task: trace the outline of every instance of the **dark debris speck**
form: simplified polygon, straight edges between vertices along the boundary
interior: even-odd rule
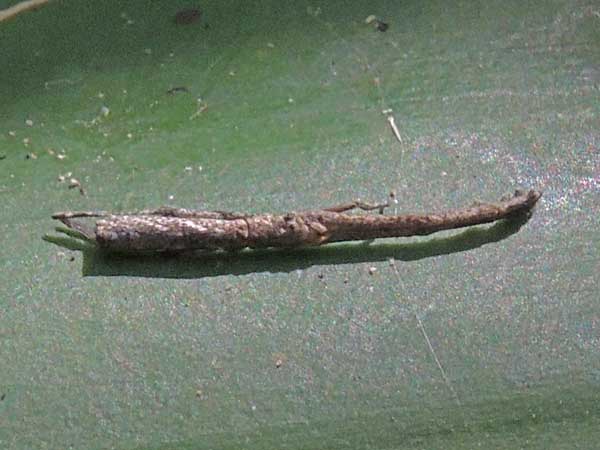
[[[388,30],[389,26],[389,24],[379,20],[377,20],[376,25],[377,30],[381,32],[385,32]]]
[[[181,10],[176,13],[174,20],[177,25],[188,25],[196,22],[200,19],[202,14],[200,10],[196,8],[190,8],[188,9]]]

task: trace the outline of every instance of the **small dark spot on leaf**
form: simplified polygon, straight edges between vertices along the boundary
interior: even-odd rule
[[[198,21],[201,17],[201,10],[194,8],[191,8],[182,10],[176,13],[174,20],[177,25],[186,25],[191,24]]]
[[[0,401],[3,401],[5,399],[6,395],[7,394],[3,393],[0,395]]]
[[[174,95],[178,93],[188,93],[190,92],[188,88],[184,86],[177,86],[172,88],[167,91],[167,94],[172,95]]]
[[[377,20],[376,25],[377,30],[381,32],[384,32],[388,30],[389,26],[389,24],[379,20]]]
[[[6,155],[4,154],[0,154],[0,160],[2,160],[6,159]]]

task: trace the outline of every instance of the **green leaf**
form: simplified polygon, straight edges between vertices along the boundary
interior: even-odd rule
[[[599,119],[600,43],[598,8],[593,1],[474,2],[205,2],[200,22],[176,25],[174,15],[189,2],[56,1],[0,25],[0,183],[2,248],[0,255],[0,448],[10,449],[385,448],[593,448],[600,437],[600,308],[598,303],[600,183]],[[50,214],[67,210],[134,210],[165,205],[242,212],[284,212],[329,206],[355,199],[384,202],[395,191],[395,213],[435,211],[498,199],[520,187],[545,191],[530,220],[497,224],[427,237],[335,245],[291,252],[269,251],[195,257],[107,257],[75,237],[45,237],[56,226]],[[384,33],[364,21],[372,14],[390,26]],[[388,117],[394,117],[402,142],[393,134]]]

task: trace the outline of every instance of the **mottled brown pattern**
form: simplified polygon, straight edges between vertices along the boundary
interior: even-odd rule
[[[529,212],[541,196],[539,192],[530,189],[529,193],[517,191],[512,198],[491,204],[480,204],[467,208],[432,214],[388,216],[377,214],[351,215],[342,212],[354,208],[375,209],[360,203],[355,203],[321,210],[281,215],[246,215],[215,211],[198,211],[165,207],[154,210],[146,210],[135,213],[112,214],[100,212],[73,212],[57,213],[53,217],[97,243],[99,247],[109,251],[127,253],[202,250],[210,251],[223,250],[231,251],[246,248],[251,248],[316,246],[332,242],[431,234],[439,231],[486,223]],[[72,220],[87,217],[99,217],[93,232],[80,223]]]
[[[526,193],[519,191],[510,199],[496,203],[480,204],[467,208],[423,215],[409,215],[391,216],[375,215],[353,216],[339,214],[334,217],[327,215],[322,216],[321,223],[330,231],[331,235],[327,242],[371,239],[389,237],[403,237],[417,235],[428,235],[439,231],[464,227],[492,222],[530,211],[541,196],[540,192],[532,190]]]

